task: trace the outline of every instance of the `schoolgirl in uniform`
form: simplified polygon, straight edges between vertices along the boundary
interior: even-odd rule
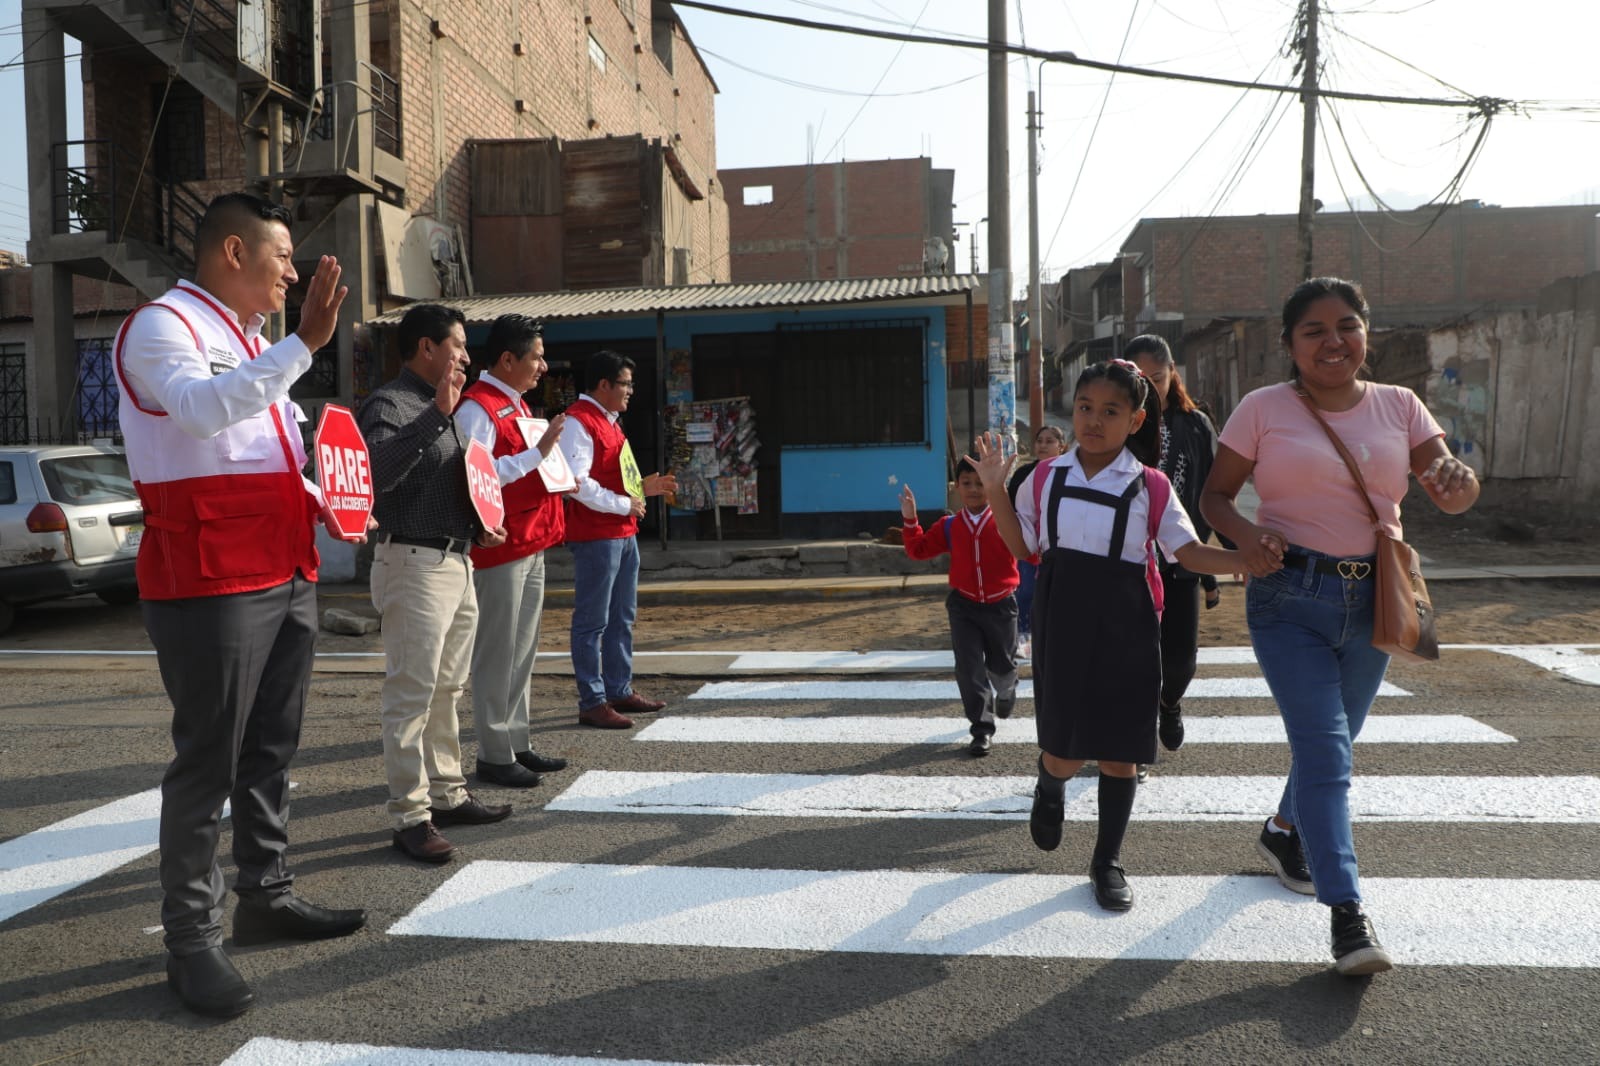
[[[1039,849],[1055,850],[1062,838],[1065,782],[1089,759],[1099,762],[1099,827],[1089,872],[1096,901],[1106,910],[1128,910],[1134,901],[1119,855],[1137,789],[1136,765],[1155,761],[1161,678],[1159,575],[1153,566],[1152,542],[1193,573],[1233,573],[1244,568],[1240,552],[1199,544],[1193,525],[1164,476],[1156,468],[1160,414],[1150,385],[1131,361],[1116,360],[1087,367],[1074,386],[1074,446],[1064,455],[1040,464],[1013,504],[1006,488],[1009,459],[992,433],[976,441],[977,465],[998,528],[1009,549],[1021,560],[1037,553],[1041,559],[1033,610],[1035,707],[1041,753],[1029,831]]]

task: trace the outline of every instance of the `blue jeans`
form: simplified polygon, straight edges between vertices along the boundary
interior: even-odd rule
[[[571,655],[575,672],[580,712],[631,695],[632,633],[636,617],[639,556],[636,537],[569,543],[574,562],[574,602],[570,630]]]
[[[1390,657],[1371,646],[1374,583],[1371,577],[1352,582],[1303,565],[1250,581],[1246,590],[1247,619],[1255,654],[1279,709],[1291,748],[1291,767],[1278,814],[1298,828],[1318,900],[1330,906],[1361,899],[1348,801],[1352,769],[1352,743],[1359,734],[1386,670]],[[1316,559],[1330,557],[1295,546],[1291,550]]]

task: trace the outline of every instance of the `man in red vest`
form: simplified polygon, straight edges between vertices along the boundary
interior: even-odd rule
[[[632,692],[632,630],[636,615],[639,560],[636,532],[648,497],[677,490],[675,477],[654,473],[642,477],[619,422],[634,391],[635,362],[615,351],[603,350],[590,355],[585,366],[586,391],[570,408],[560,445],[579,487],[567,504],[567,541],[574,558],[574,606],[571,619],[571,652],[577,684],[580,723],[600,728],[624,729],[633,726],[628,714],[660,711],[665,705]]]
[[[288,286],[297,281],[287,211],[255,196],[236,192],[212,200],[197,231],[195,277],[131,313],[118,334],[114,356],[120,387],[120,419],[130,468],[146,515],[136,568],[145,622],[173,708],[174,758],[163,778],[159,838],[168,983],[187,1007],[200,1013],[231,1018],[249,1008],[254,995],[221,946],[225,885],[216,861],[221,809],[230,800],[238,902],[233,925],[235,945],[347,935],[366,922],[362,910],[328,910],[294,896],[286,865],[289,763],[298,748],[317,631],[315,522],[319,509],[317,489],[301,476],[306,457],[289,386],[312,366],[312,353],[331,339],[345,290],[336,260],[323,256],[306,292],[298,331],[268,348],[260,333],[267,316],[282,311]]]
[[[489,365],[463,393],[455,422],[467,435],[490,448],[502,488],[506,542],[494,547],[473,546],[471,557],[479,614],[471,661],[474,724],[478,743],[476,775],[482,781],[516,789],[537,786],[543,773],[564,769],[567,760],[533,752],[530,739],[529,684],[535,663],[545,587],[545,549],[563,542],[566,526],[561,496],[550,493],[538,469],[560,438],[566,416],[558,414],[535,440],[531,412],[522,398],[546,372],[541,323],[520,314],[506,314],[492,324],[486,348]]]

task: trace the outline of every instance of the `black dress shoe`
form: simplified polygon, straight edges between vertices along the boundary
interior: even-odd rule
[[[334,910],[322,907],[292,895],[269,901],[261,901],[242,896],[234,915],[233,939],[236,946],[249,946],[279,940],[315,940],[345,936],[361,928],[366,922],[366,911],[359,909]]]
[[[483,782],[511,788],[531,788],[540,784],[542,777],[517,762],[506,764],[487,763],[480,758],[476,765],[476,777]]]
[[[972,737],[967,749],[970,754],[975,757],[982,757],[990,754],[992,743],[990,735],[986,734],[980,734]]]
[[[1185,736],[1185,728],[1180,704],[1170,708],[1163,706],[1159,708],[1158,727],[1158,736],[1163,746],[1170,751],[1176,751],[1182,746]]]
[[[565,769],[569,763],[566,759],[557,757],[544,757],[530,750],[519,753],[515,756],[517,763],[529,770],[541,773],[554,772]]]
[[[1064,818],[1064,792],[1053,799],[1046,797],[1040,787],[1036,786],[1029,822],[1030,834],[1035,845],[1042,850],[1053,851],[1059,846],[1062,838]]]
[[[1096,901],[1102,908],[1112,911],[1126,911],[1133,906],[1133,894],[1128,884],[1124,868],[1117,862],[1093,864],[1090,869],[1090,877]]]
[[[490,824],[507,818],[513,809],[510,805],[486,805],[468,792],[467,800],[455,807],[447,809],[429,808],[431,820],[435,826]]]
[[[253,1004],[254,995],[242,976],[219,946],[184,956],[169,955],[166,963],[168,983],[183,1004],[194,1012],[212,1017],[231,1018],[242,1014]]]

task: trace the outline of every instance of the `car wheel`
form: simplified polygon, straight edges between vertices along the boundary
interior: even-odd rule
[[[106,604],[116,606],[124,606],[139,602],[139,593],[136,584],[128,586],[115,586],[99,590],[96,594]]]

